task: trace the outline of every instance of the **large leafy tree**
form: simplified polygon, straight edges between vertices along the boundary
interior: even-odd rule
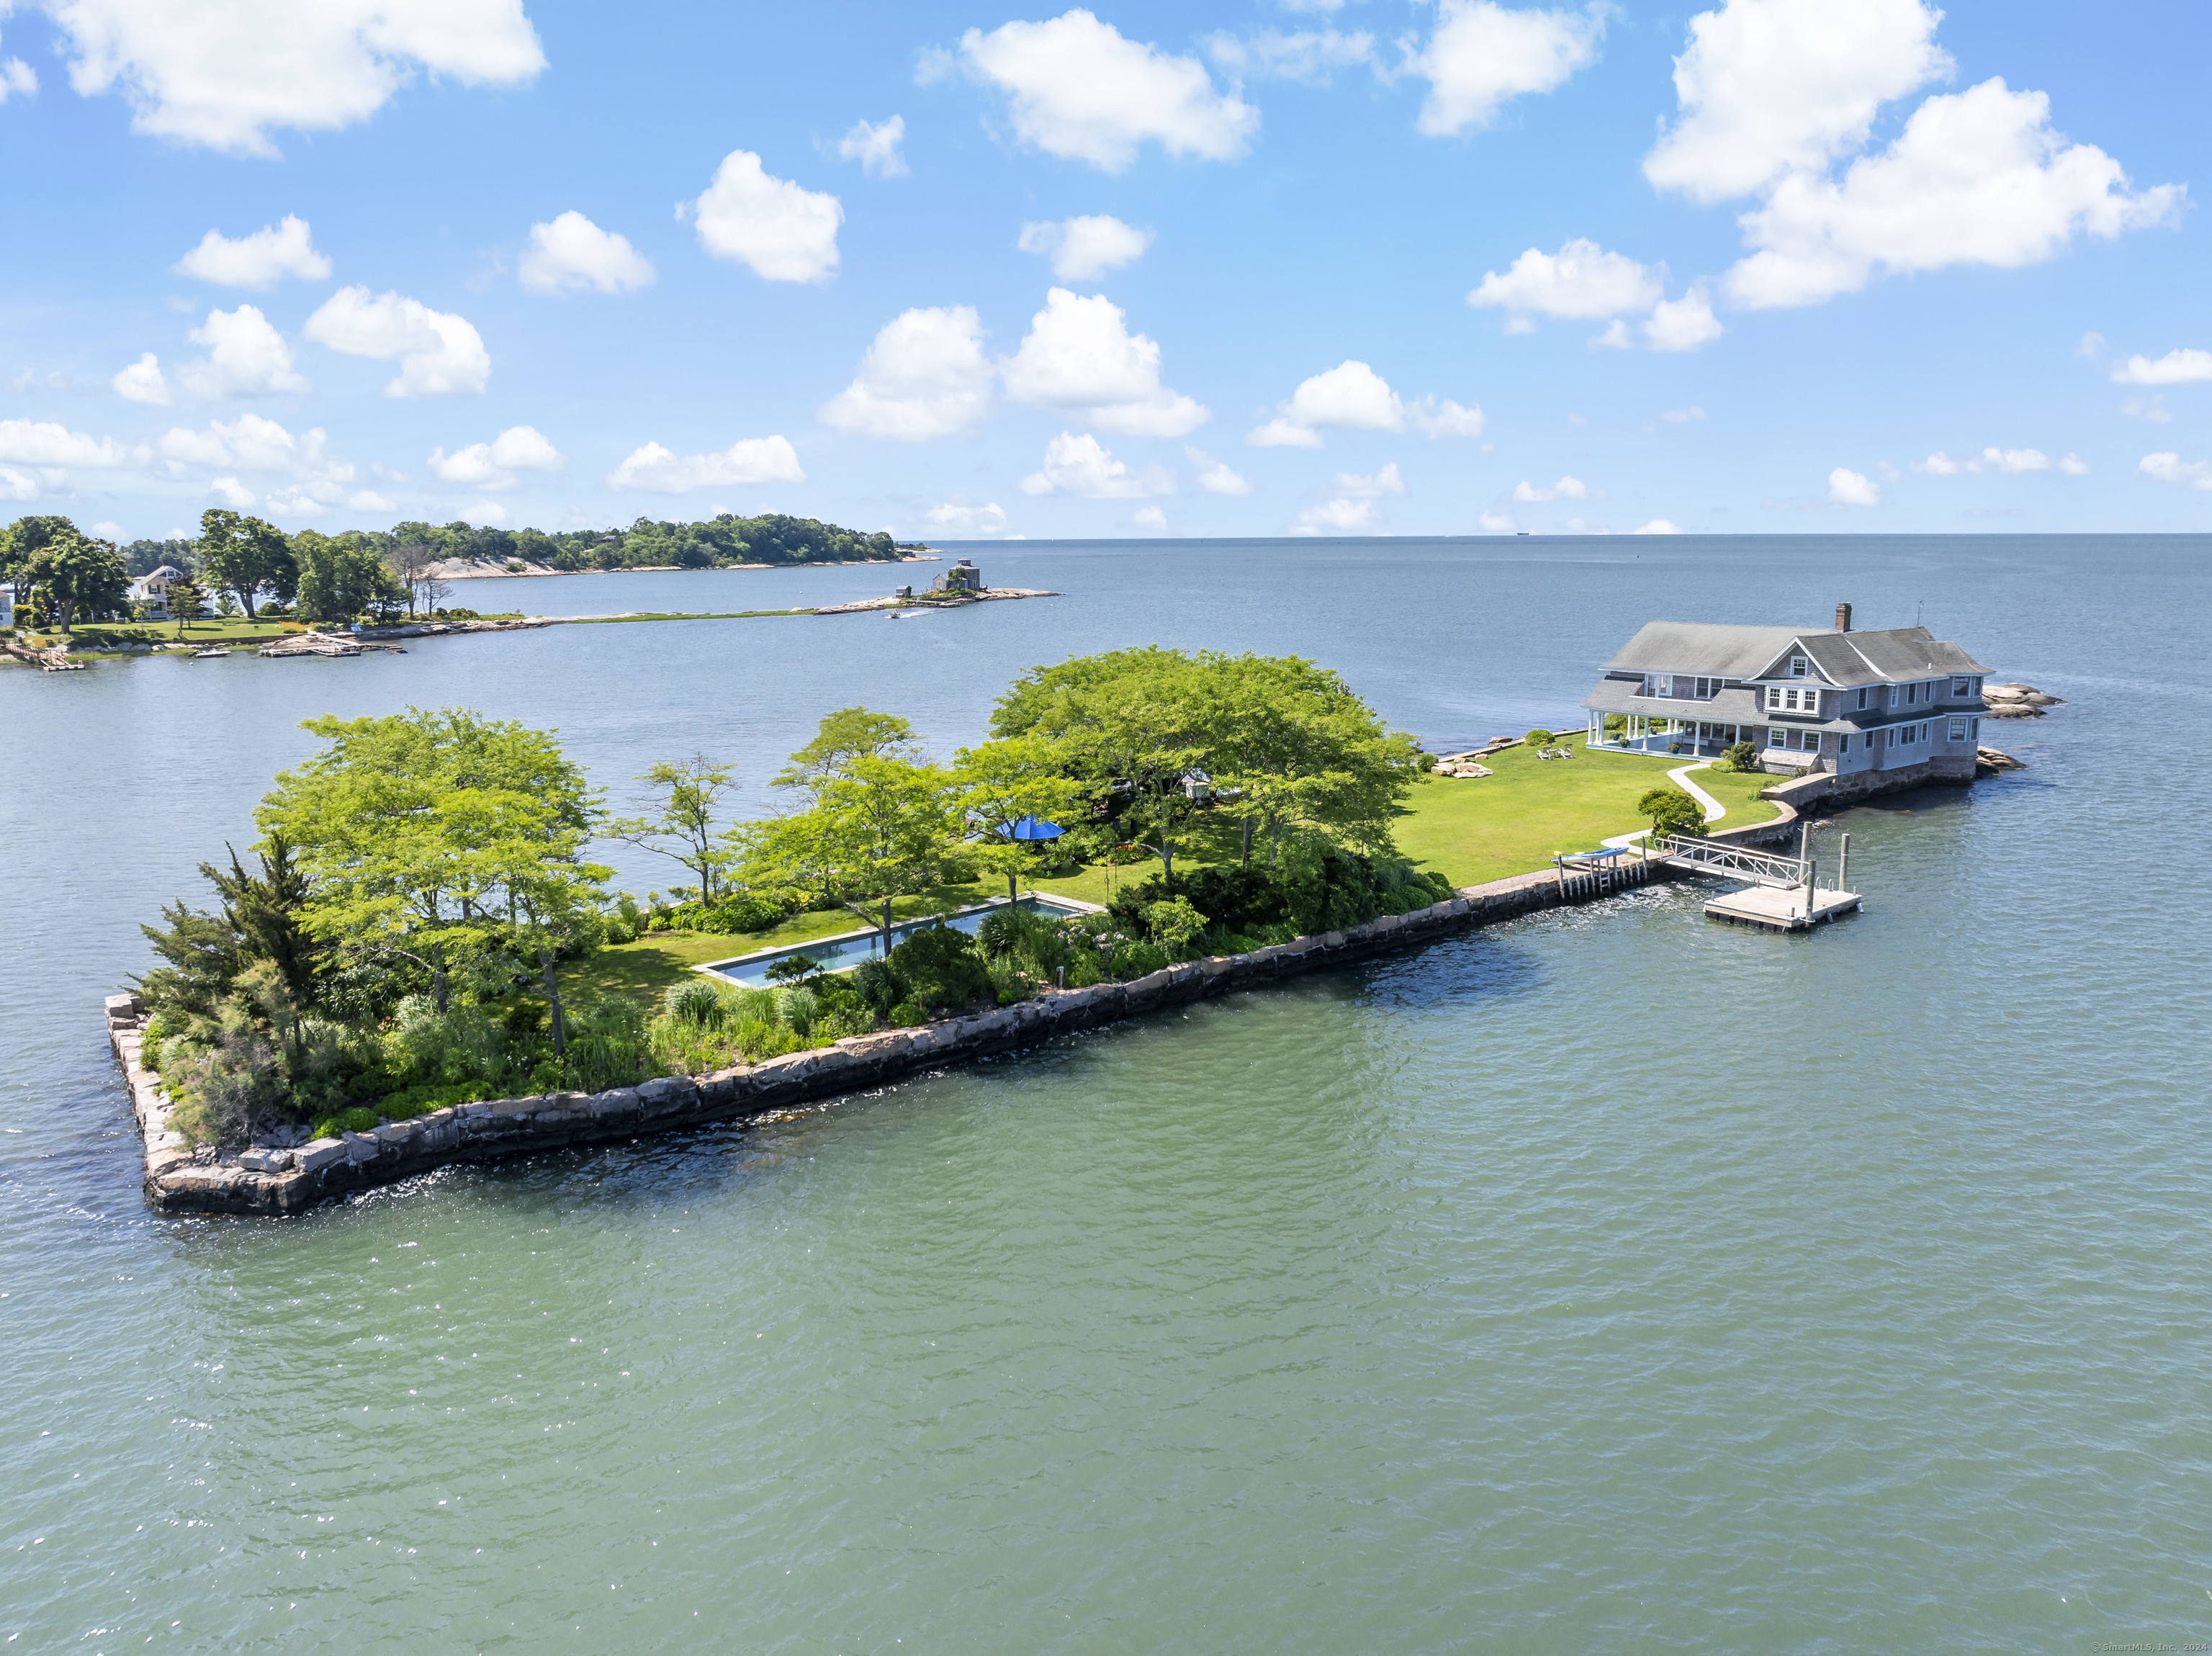
[[[328,624],[343,624],[359,615],[397,609],[405,603],[406,591],[375,549],[350,535],[336,539],[307,530],[295,537],[293,544],[298,565],[297,609],[303,618]]]
[[[957,752],[954,771],[955,808],[971,850],[988,865],[1007,878],[1009,899],[1018,897],[1018,879],[1034,868],[1038,855],[1036,845],[1015,838],[1016,826],[1026,817],[1060,823],[1084,807],[1082,786],[1063,773],[1050,745],[1030,737],[992,742]]]
[[[234,593],[251,620],[259,597],[265,591],[288,604],[295,595],[301,573],[291,545],[281,531],[261,519],[218,507],[203,512],[198,552],[200,579],[208,588]]]
[[[731,836],[746,884],[822,893],[878,928],[888,952],[896,901],[922,894],[941,882],[954,828],[953,780],[947,772],[895,750],[912,741],[904,722],[847,708],[825,718],[816,740],[794,755],[787,785],[805,787],[810,803],[796,813],[742,827]],[[872,731],[880,738],[852,745],[853,735]],[[834,749],[838,754],[832,768],[823,755]]]
[[[79,533],[70,519],[56,515],[31,515],[19,519],[0,533],[0,581],[15,584],[19,596],[26,595],[31,581],[32,559],[58,537],[75,537]]]
[[[813,796],[826,781],[842,774],[854,759],[864,756],[915,759],[921,749],[908,720],[855,707],[834,711],[822,718],[815,737],[791,755],[790,762],[771,779],[773,786],[799,788]]]
[[[716,897],[718,878],[732,858],[717,825],[720,800],[734,788],[735,768],[699,752],[683,761],[655,762],[640,779],[652,793],[650,815],[614,818],[604,829],[605,836],[650,850],[679,862],[697,877],[700,901],[711,904]]]
[[[1177,849],[1227,828],[1236,834],[1236,856],[1249,862],[1256,836],[1265,836],[1272,862],[1288,850],[1388,852],[1390,824],[1418,767],[1412,739],[1389,731],[1337,675],[1298,658],[1187,652],[1155,646],[1113,652],[1031,670],[1012,687],[994,712],[993,732],[1002,738],[1029,737],[1049,745],[1066,774],[1086,784],[1132,840],[1160,856],[1170,884]]]
[[[289,838],[313,886],[305,919],[309,933],[344,958],[407,960],[428,975],[439,1010],[446,1010],[451,971],[465,960],[489,952],[534,953],[577,939],[586,928],[584,912],[609,871],[581,858],[599,806],[580,767],[562,755],[550,734],[459,709],[410,712],[405,714],[347,720],[325,715],[303,725],[329,745],[298,768],[283,773],[256,813],[264,832]]]
[[[20,559],[15,575],[20,588],[27,584],[33,597],[60,631],[70,631],[79,613],[100,615],[124,608],[130,580],[125,561],[112,543],[87,537],[65,519],[21,519],[11,533],[11,539],[32,542],[32,549]],[[26,532],[26,525],[37,525],[37,529]]]

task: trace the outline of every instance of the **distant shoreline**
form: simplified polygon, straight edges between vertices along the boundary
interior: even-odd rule
[[[538,565],[514,571],[485,561],[446,561],[426,572],[438,580],[447,581],[483,579],[522,579],[645,573],[720,573],[728,571],[870,567],[941,561],[944,555],[933,549],[924,553],[908,555],[894,560],[797,561],[783,562],[703,566],[638,566],[613,569],[561,570]]]

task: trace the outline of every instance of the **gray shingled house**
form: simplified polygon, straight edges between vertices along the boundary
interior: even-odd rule
[[[1604,749],[1712,757],[1738,741],[1752,741],[1770,772],[1833,773],[1839,786],[1891,786],[1925,778],[1963,780],[1973,776],[1985,668],[1954,643],[1936,640],[1923,626],[1854,632],[1848,604],[1838,604],[1833,629],[1666,622],[1649,622],[1606,666],[1605,676],[1585,701],[1589,746]]]

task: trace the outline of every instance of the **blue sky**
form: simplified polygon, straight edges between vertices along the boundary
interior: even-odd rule
[[[2209,28],[2197,9],[1733,0],[1712,9],[1547,9],[1452,0],[995,9],[938,4],[701,8],[301,0],[22,0],[0,17],[0,134],[11,236],[0,293],[0,511],[59,511],[130,537],[189,530],[207,505],[244,505],[294,529],[459,518],[551,528],[779,509],[911,537],[1629,531],[2203,530],[2212,524],[2212,337],[2197,191],[2212,130],[2194,112]]]

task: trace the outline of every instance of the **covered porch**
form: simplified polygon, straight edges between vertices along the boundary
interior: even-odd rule
[[[1592,750],[1717,758],[1740,740],[1759,741],[1763,733],[1760,728],[1730,721],[1662,717],[1638,713],[1610,713],[1595,708],[1586,710],[1586,746]],[[1607,725],[1613,719],[1622,721],[1618,728],[1608,733]]]

